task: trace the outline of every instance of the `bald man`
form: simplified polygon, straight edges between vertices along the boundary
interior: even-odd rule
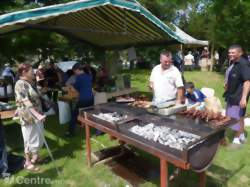
[[[235,136],[233,140],[233,144],[238,144],[238,145],[242,144],[245,140],[244,129],[244,118],[250,90],[250,63],[247,59],[243,57],[243,51],[241,45],[231,45],[228,51],[228,57],[231,64],[226,73],[225,88],[225,99],[227,103],[226,115],[241,120],[230,128],[235,131]]]
[[[172,64],[172,53],[168,51],[162,51],[160,55],[160,64],[154,67],[151,73],[150,78],[150,85],[149,85],[152,90],[154,95],[153,102],[156,103],[162,103],[168,101],[174,101],[178,104],[182,103],[184,95],[184,86],[181,74],[177,68]]]

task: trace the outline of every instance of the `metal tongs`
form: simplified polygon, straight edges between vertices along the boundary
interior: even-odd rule
[[[139,119],[135,117],[128,117],[128,118],[120,120],[116,122],[115,121],[115,125],[120,125],[131,122]]]

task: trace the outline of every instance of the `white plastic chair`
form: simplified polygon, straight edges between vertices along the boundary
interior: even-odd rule
[[[214,89],[210,88],[209,88],[203,87],[205,88],[201,88],[201,91],[207,98],[212,97],[213,97],[215,93]]]

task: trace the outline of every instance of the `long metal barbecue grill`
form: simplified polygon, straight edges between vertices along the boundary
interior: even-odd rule
[[[212,125],[202,120],[187,118],[178,114],[167,117],[147,113],[146,110],[129,106],[125,104],[107,103],[84,109],[82,112],[85,116],[84,124],[92,122],[105,129],[107,133],[109,133],[109,129],[119,136],[126,138],[132,144],[148,152],[152,153],[159,152],[159,154],[157,154],[160,158],[165,155],[167,159],[166,160],[183,169],[193,169],[194,171],[201,172],[205,171],[209,166],[216,153],[220,141],[224,136],[225,128],[230,125],[236,122],[236,120],[232,119],[228,121],[223,125],[218,128],[212,128]],[[102,118],[104,114],[109,114],[111,117],[110,119]],[[114,115],[115,121],[112,121],[112,115]],[[93,127],[97,128],[99,127],[95,126]]]

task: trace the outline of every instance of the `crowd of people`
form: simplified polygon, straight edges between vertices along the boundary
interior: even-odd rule
[[[36,165],[39,160],[39,150],[42,146],[44,142],[44,125],[46,108],[51,108],[51,104],[57,100],[58,92],[62,87],[65,92],[71,91],[76,93],[76,98],[72,107],[72,115],[70,124],[66,135],[71,137],[75,135],[77,119],[79,108],[90,106],[94,104],[94,94],[93,89],[96,82],[105,85],[105,81],[108,75],[105,68],[101,68],[98,76],[95,70],[88,65],[83,65],[77,62],[73,67],[65,73],[52,63],[46,67],[41,63],[35,72],[30,64],[19,64],[16,76],[7,64],[3,73],[6,76],[10,76],[16,81],[15,86],[15,94],[17,109],[16,114],[20,119],[21,127],[24,143],[25,162],[24,166],[27,170],[34,171],[39,171],[39,167]],[[162,51],[160,54],[160,64],[154,67],[149,78],[149,86],[153,93],[153,103],[160,103],[170,101],[176,101],[176,105],[185,103],[199,110],[204,110],[206,97],[200,90],[196,88],[193,82],[185,82],[184,78],[179,68],[173,65],[175,59],[170,51]],[[232,143],[238,145],[244,143],[246,138],[244,132],[244,118],[250,90],[250,63],[247,59],[243,57],[243,49],[238,45],[232,45],[228,51],[228,56],[230,61],[230,65],[226,72],[225,79],[225,86],[226,115],[240,120],[239,122],[231,127],[235,132],[235,136]],[[189,64],[193,64],[196,60],[190,51],[184,58],[184,61],[188,61]],[[204,48],[204,52],[200,55],[205,58],[210,57],[207,48]],[[46,95],[50,103],[44,101],[44,95]],[[96,77],[99,77],[98,81],[96,81]]]
[[[27,64],[20,64],[18,67],[18,73],[19,79],[15,85],[15,91],[16,101],[17,107],[16,114],[20,119],[23,138],[24,142],[25,162],[24,167],[29,170],[33,171],[37,171],[40,169],[35,165],[39,159],[38,153],[43,143],[44,134],[43,129],[43,122],[45,121],[46,115],[44,114],[45,110],[43,107],[43,101],[42,97],[45,94],[53,100],[56,100],[57,94],[52,90],[56,88],[60,85],[64,85],[63,81],[67,82],[67,78],[63,80],[63,73],[59,70],[51,63],[46,71],[45,66],[39,65],[38,69],[35,74],[31,65]],[[72,118],[71,122],[69,126],[69,131],[70,135],[73,135],[76,126],[77,112],[79,107],[84,107],[88,106],[93,105],[92,76],[90,72],[87,68],[82,66],[80,63],[76,63],[72,68],[75,78],[67,87],[74,89],[79,93],[79,97],[74,108],[72,108]]]
[[[65,93],[72,90],[77,93],[77,97],[74,101],[72,97],[73,104],[71,106],[71,121],[68,130],[65,134],[70,137],[74,136],[76,129],[77,117],[79,108],[93,105],[94,101],[93,88],[95,83],[96,71],[87,64],[76,63],[72,68],[66,72],[64,72],[52,63],[48,64],[46,68],[45,64],[40,64],[35,70],[29,63],[23,63],[18,65],[16,73],[11,69],[10,64],[5,64],[4,70],[2,72],[2,76],[6,77],[11,77],[15,84],[14,88],[16,104],[17,107],[15,115],[19,118],[21,126],[21,130],[24,142],[24,151],[25,159],[24,168],[30,171],[36,172],[40,169],[37,165],[40,159],[39,152],[44,143],[44,123],[46,119],[47,111],[52,108],[56,109],[55,105],[58,99],[58,92],[62,89]],[[101,72],[99,80],[103,77]]]
[[[182,72],[185,70],[189,70],[198,69],[204,66],[208,66],[211,65],[212,57],[210,52],[209,51],[208,47],[204,47],[202,51],[196,50],[198,49],[191,51],[193,50],[185,51],[184,54],[181,50],[174,54],[173,57],[173,64]],[[219,63],[219,55],[218,51],[214,51],[214,53],[213,60],[215,61],[215,65]]]

